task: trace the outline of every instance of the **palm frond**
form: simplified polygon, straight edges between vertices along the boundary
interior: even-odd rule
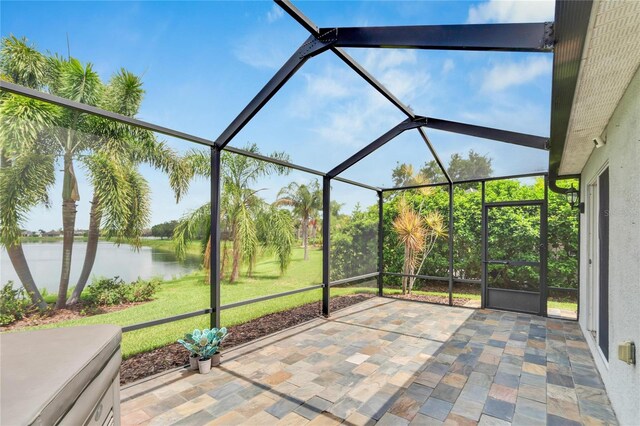
[[[236,220],[237,231],[237,235],[240,243],[240,247],[243,258],[251,263],[255,261],[257,254],[259,245],[255,223],[249,207],[243,204],[239,210]]]
[[[179,259],[184,259],[186,256],[186,249],[188,241],[194,239],[201,230],[208,228],[211,218],[210,214],[211,204],[207,203],[184,215],[174,229],[173,238],[176,254]]]
[[[122,68],[112,76],[105,88],[104,95],[101,104],[104,109],[128,116],[133,116],[138,113],[145,92],[142,86],[142,81],[138,76]]]
[[[45,84],[47,65],[46,59],[32,44],[31,46],[26,38],[18,38],[12,35],[2,39],[2,44],[0,48],[0,69],[2,73],[10,78],[12,82],[35,89],[40,89]]]
[[[90,105],[97,105],[103,90],[103,86],[98,74],[94,71],[91,63],[84,65],[74,57],[66,61],[61,61],[58,76],[58,82],[54,87],[58,95],[68,99]]]
[[[103,225],[108,237],[114,237],[119,241],[125,237],[127,228],[132,214],[132,198],[134,194],[129,178],[127,167],[103,153],[96,153],[84,157],[83,161],[89,172],[89,179],[94,189],[94,193],[98,200],[98,207],[102,215]]]
[[[127,178],[131,191],[131,195],[129,199],[129,216],[124,234],[125,238],[136,247],[140,247],[140,238],[144,230],[149,224],[151,216],[150,201],[150,189],[148,183],[140,173],[133,168],[126,168]]]
[[[0,104],[0,150],[5,156],[10,157],[27,152],[43,152],[47,147],[45,142],[42,138],[43,134],[53,129],[60,114],[60,108],[51,104],[9,93]]]
[[[28,152],[13,159],[10,165],[6,165],[0,168],[0,244],[7,246],[14,245],[20,241],[20,226],[27,218],[29,210],[39,204],[49,205],[49,191],[55,182],[54,160],[52,156],[38,153]]]

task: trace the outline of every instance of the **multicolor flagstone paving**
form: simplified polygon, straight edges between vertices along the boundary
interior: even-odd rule
[[[206,376],[180,370],[122,389],[122,424],[179,425],[295,425],[299,424],[400,425],[472,424],[489,425],[538,425],[616,424],[616,419],[586,343],[577,324],[573,322],[499,311],[466,309],[382,298],[375,298],[333,314],[330,319],[318,319],[226,352],[221,366]]]

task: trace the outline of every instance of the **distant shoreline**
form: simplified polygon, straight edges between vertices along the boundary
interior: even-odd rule
[[[173,240],[169,238],[162,239],[154,237],[152,238],[141,238],[140,242],[142,246],[148,247],[167,252],[175,252]],[[21,237],[21,243],[42,243],[61,242],[63,241],[63,237]],[[198,241],[191,241],[188,245],[186,255],[190,257],[202,257],[201,243]],[[84,236],[76,236],[73,242],[87,242],[88,238]],[[100,239],[99,242],[113,242],[113,241],[106,239]]]

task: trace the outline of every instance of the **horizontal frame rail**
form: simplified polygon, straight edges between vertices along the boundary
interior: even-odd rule
[[[324,287],[323,283],[302,288],[274,294],[246,300],[225,305],[220,306],[221,311],[251,304],[259,302],[287,296],[308,291],[322,288]]]
[[[211,140],[182,132],[130,117],[109,111],[90,105],[70,100],[59,96],[53,95],[2,80],[0,80],[0,89],[12,93],[64,107],[96,116],[109,119],[143,129],[152,131],[169,136],[208,146],[214,146],[215,142]]]
[[[427,117],[427,119],[425,127],[443,131],[466,135],[479,138],[498,141],[540,150],[548,150],[549,138],[545,137],[505,130],[469,124],[436,118],[431,117]]]
[[[547,290],[561,291],[572,292],[578,292],[579,289],[577,288],[571,288],[553,287],[547,287]]]
[[[449,282],[449,277],[443,277],[423,275],[416,275],[399,273],[385,272],[384,271],[383,275],[403,277],[413,277],[417,278],[430,280],[435,281],[444,281]],[[453,277],[453,281],[458,283],[475,284],[481,284],[481,279],[465,279]]]
[[[181,320],[203,315],[212,313],[214,311],[210,308],[206,308],[201,310],[183,314],[173,316],[150,321],[135,324],[122,327],[122,332],[128,332],[150,327]]]
[[[378,192],[382,189],[381,188],[365,184],[338,176],[334,177],[332,180],[360,187],[374,191]]]
[[[371,278],[376,278],[379,276],[379,272],[375,272],[371,273],[365,274],[358,276],[333,281],[330,283],[330,287],[349,283],[366,279]]]
[[[215,310],[211,308],[206,308],[206,309],[159,319],[135,324],[122,327],[122,332],[128,332],[150,327],[172,322],[212,313]],[[283,297],[303,292],[323,288],[324,284],[315,285],[293,290],[246,300],[221,306],[220,311],[230,309],[251,304],[276,298]]]
[[[469,184],[474,183],[479,183],[500,180],[518,179],[522,178],[539,177],[544,177],[548,176],[548,172],[533,172],[531,173],[501,176],[495,176],[483,178],[462,180],[458,181],[453,181],[453,185]],[[442,182],[440,183],[432,183],[417,185],[413,185],[398,187],[382,188],[381,191],[385,192],[394,191],[398,191],[416,189],[427,187],[443,186],[450,185],[446,182]]]
[[[325,173],[317,170],[278,159],[264,155],[255,153],[227,145],[221,150],[263,161],[300,171],[304,172],[318,176],[324,176]]]
[[[544,203],[543,198],[538,200],[528,200],[510,201],[488,202],[484,203],[486,208],[505,207],[529,206],[538,206]]]
[[[447,50],[485,51],[534,52],[552,52],[554,42],[552,36],[553,24],[549,22],[535,23],[479,24],[457,25],[430,25],[320,28],[319,33],[325,33],[331,30],[335,32],[334,46],[349,48],[390,48]]]

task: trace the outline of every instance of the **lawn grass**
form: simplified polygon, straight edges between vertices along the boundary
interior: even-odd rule
[[[80,318],[42,326],[37,328],[47,328],[95,324],[113,324],[124,326],[194,311],[209,307],[210,291],[202,270],[180,278],[162,283],[153,301],[115,312]],[[309,251],[309,261],[303,261],[303,249],[295,249],[293,255],[293,259],[285,275],[280,276],[277,261],[267,256],[256,264],[254,276],[250,278],[243,276],[233,284],[223,281],[221,285],[221,304],[225,304],[300,288],[321,283],[321,267],[322,251],[315,249]],[[124,334],[122,349],[125,357],[159,347],[172,342],[194,327],[204,327],[208,325],[208,316],[203,316],[157,326]],[[272,312],[276,312],[322,299],[320,289],[227,310],[221,312],[222,325],[229,326],[245,322]],[[346,289],[338,289],[333,294],[346,294],[354,291]]]
[[[175,242],[171,239],[160,239],[143,238],[140,245],[167,252],[175,253]],[[202,258],[202,243],[198,241],[188,241],[186,248],[186,255],[195,257]]]
[[[35,328],[47,328],[97,324],[113,324],[121,326],[130,325],[209,308],[210,290],[204,271],[198,271],[189,275],[161,283],[153,301],[115,312],[80,318],[42,326]],[[318,249],[310,249],[308,262],[303,260],[303,249],[297,248],[293,253],[291,264],[285,274],[280,275],[277,261],[270,256],[265,256],[256,264],[252,278],[242,274],[239,280],[234,283],[223,280],[221,284],[221,301],[222,305],[272,294],[280,293],[321,283],[322,279],[322,252]],[[194,328],[203,328],[209,326],[209,315],[203,315],[196,317],[130,332],[123,334],[122,350],[124,358],[160,347],[173,342]],[[321,300],[322,290],[318,289],[227,310],[221,311],[221,321],[223,326],[230,326],[246,322],[259,317]],[[378,290],[370,287],[357,287],[332,287],[331,297],[365,292],[374,293]],[[145,244],[160,249],[173,250],[171,240],[145,240]],[[575,309],[575,304],[549,301],[549,306],[565,309]],[[435,291],[416,291],[414,293],[448,298],[448,293]],[[454,293],[453,297],[479,300],[480,294]],[[199,253],[200,248],[199,243],[195,242],[188,247],[192,253]],[[385,294],[398,294],[400,289],[387,288]]]

